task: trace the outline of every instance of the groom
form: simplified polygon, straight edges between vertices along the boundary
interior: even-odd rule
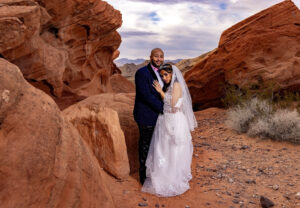
[[[163,102],[159,94],[152,85],[154,80],[158,80],[162,88],[163,87],[163,83],[159,75],[158,70],[159,66],[163,65],[164,59],[164,54],[161,48],[154,48],[151,52],[150,59],[150,63],[146,66],[138,70],[135,75],[136,94],[134,110],[134,118],[138,125],[139,129],[140,136],[139,141],[139,160],[140,166],[139,171],[140,181],[142,185],[146,178],[146,167],[145,165],[153,132],[159,113],[163,113]]]

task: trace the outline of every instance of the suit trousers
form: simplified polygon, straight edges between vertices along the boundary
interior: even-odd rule
[[[144,126],[138,125],[139,127],[140,138],[139,139],[139,161],[140,165],[139,170],[139,175],[141,184],[143,184],[146,178],[146,167],[145,165],[149,149],[151,143],[151,139],[154,131],[155,126]]]

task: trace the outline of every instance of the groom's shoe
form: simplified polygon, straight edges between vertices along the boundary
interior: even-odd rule
[[[146,178],[146,171],[140,171],[139,174],[140,183],[143,185]]]
[[[142,186],[143,185],[145,181],[145,178],[140,178],[140,182]]]

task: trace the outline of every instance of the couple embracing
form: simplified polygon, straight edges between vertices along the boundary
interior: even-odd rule
[[[138,70],[135,75],[136,91],[136,96],[134,110],[134,118],[138,125],[140,134],[139,143],[139,160],[140,166],[139,171],[140,181],[143,186],[142,191],[151,193],[159,196],[166,197],[180,195],[189,189],[189,182],[192,178],[191,171],[191,165],[193,150],[191,131],[198,126],[192,109],[192,103],[190,94],[181,72],[176,66],[168,64],[163,64],[164,60],[164,53],[160,48],[156,48],[151,51],[150,59],[150,63],[146,66]]]

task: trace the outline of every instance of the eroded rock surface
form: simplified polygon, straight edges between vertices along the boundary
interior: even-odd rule
[[[81,137],[77,131],[69,122],[65,120],[54,101],[47,95],[43,92],[33,87],[25,81],[18,67],[1,58],[0,60],[0,188],[0,195],[1,207],[11,208],[24,207],[105,207],[109,208],[114,207],[112,198],[102,177],[103,172],[91,150]]]
[[[32,0],[25,1],[19,0],[1,1],[0,12],[0,54],[8,60],[18,66],[21,70],[24,76],[30,83],[48,93],[57,97],[62,97],[66,93],[71,93],[78,96],[88,96],[105,92],[113,92],[110,82],[110,75],[121,73],[112,61],[118,57],[119,51],[117,50],[121,42],[121,36],[115,31],[122,25],[122,20],[121,13],[104,1],[96,0],[87,1],[83,0],[76,1],[74,0],[60,1]]]
[[[125,137],[120,125],[119,118],[117,112],[109,108],[91,104],[92,105],[87,106],[76,104],[78,105],[73,105],[66,109],[64,111],[65,118],[71,122],[78,131],[82,137],[87,142],[94,153],[99,162],[100,166],[112,175],[118,178],[121,178],[129,174],[129,165],[125,140]]]
[[[117,151],[126,152],[127,150],[127,153],[130,165],[130,172],[132,173],[138,170],[138,145],[139,131],[136,123],[133,117],[133,112],[135,93],[120,93],[116,94],[108,93],[92,96],[68,108],[75,109],[95,109],[108,108],[112,109],[118,113],[119,123],[115,123],[115,125],[120,125],[123,132],[125,136],[126,148],[121,148]],[[64,112],[68,110],[67,108]]]

